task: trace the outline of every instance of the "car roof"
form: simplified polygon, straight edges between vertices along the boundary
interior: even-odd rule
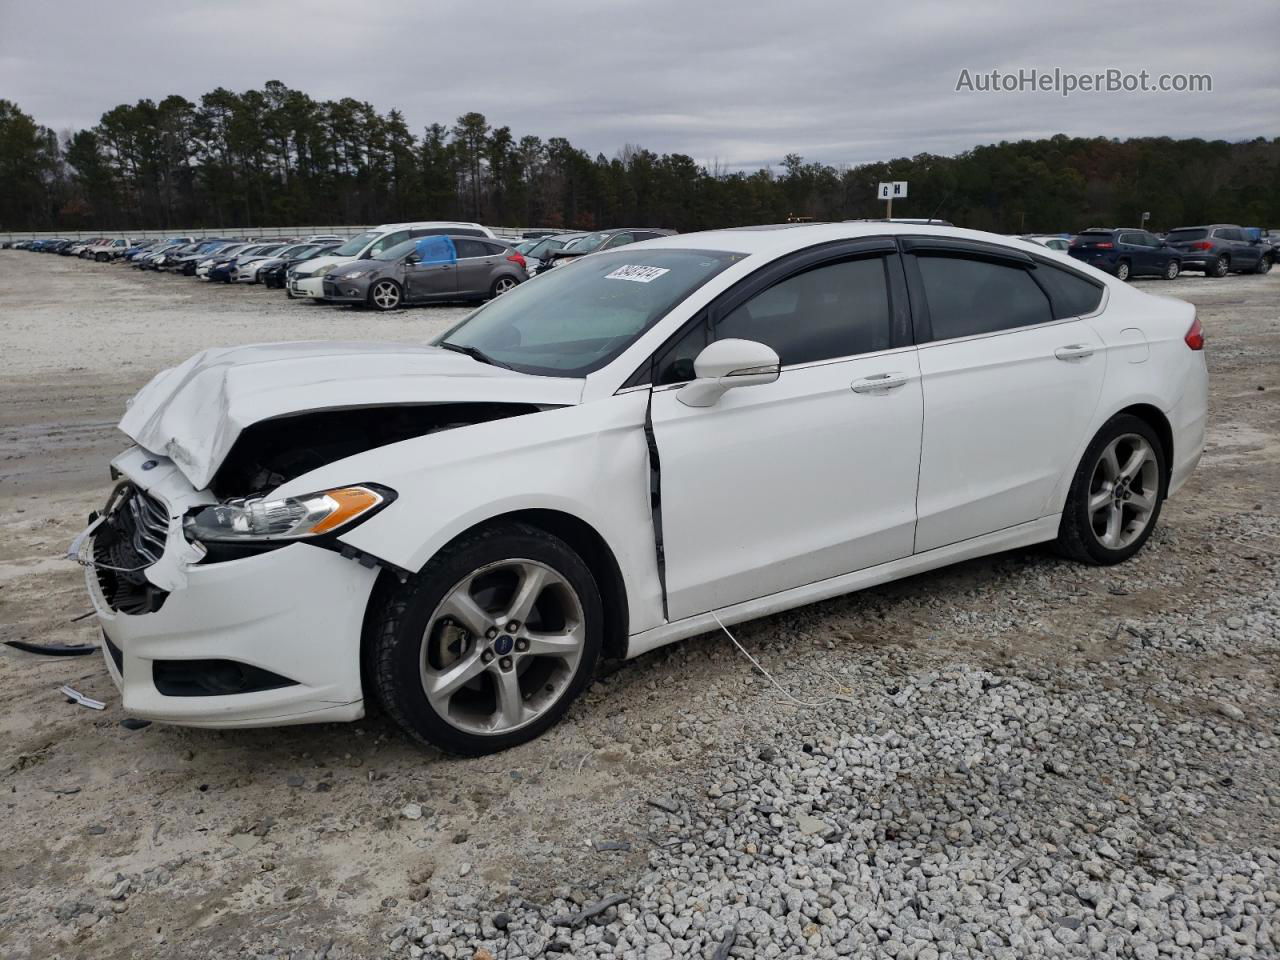
[[[933,236],[992,243],[1019,250],[1044,255],[1044,248],[1035,242],[977,230],[937,225],[908,224],[879,221],[856,221],[836,223],[783,224],[724,229],[666,236],[640,242],[637,246],[644,248],[696,249],[777,256],[826,242],[877,236]]]
[[[383,224],[369,229],[376,231],[390,231],[402,229],[409,229],[427,227],[447,227],[454,226],[482,228],[481,224],[473,222],[455,221],[416,221],[410,222]]]

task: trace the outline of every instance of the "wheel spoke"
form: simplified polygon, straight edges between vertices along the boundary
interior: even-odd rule
[[[446,599],[439,610],[439,615],[453,618],[475,636],[481,637],[493,623],[492,618],[469,594],[470,581],[456,588]]]
[[[497,706],[495,725],[499,728],[515,727],[523,721],[525,709],[518,676],[515,670],[503,670],[495,668],[491,671],[494,675]]]
[[[1092,494],[1089,501],[1088,507],[1090,515],[1096,513],[1100,510],[1107,508],[1111,503],[1113,499],[1113,495],[1111,489],[1104,489]]]
[[[1106,529],[1102,539],[1105,545],[1114,548],[1118,547],[1123,527],[1123,508],[1117,503],[1112,506],[1107,516]]]
[[[1105,478],[1113,483],[1120,478],[1120,468],[1114,443],[1107,447],[1103,454],[1100,462]]]
[[[1155,505],[1154,498],[1146,494],[1133,491],[1129,503],[1131,506],[1138,510],[1149,512],[1153,510]]]
[[[519,568],[520,581],[508,609],[507,618],[523,623],[527,621],[534,605],[551,578],[549,572],[544,567],[531,564],[524,564]]]
[[[425,691],[428,698],[442,714],[447,712],[448,700],[466,684],[484,671],[485,665],[481,658],[480,650],[476,649],[471,655],[458,661],[441,671],[428,673],[426,677]]]
[[[584,639],[584,632],[581,624],[574,624],[564,632],[552,633],[528,633],[527,638],[529,644],[527,654],[533,656],[550,656],[565,659],[570,658],[581,650]]]
[[[1142,467],[1150,455],[1150,449],[1143,443],[1135,446],[1129,458],[1120,469],[1120,474],[1123,479],[1131,480]]]

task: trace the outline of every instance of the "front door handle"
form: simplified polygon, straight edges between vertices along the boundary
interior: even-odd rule
[[[1068,361],[1087,358],[1093,355],[1095,351],[1092,346],[1077,344],[1073,344],[1060,347],[1055,350],[1054,355],[1058,360]]]
[[[854,393],[865,394],[884,393],[896,388],[904,386],[909,378],[903,373],[882,373],[873,375],[854,381],[851,386]]]

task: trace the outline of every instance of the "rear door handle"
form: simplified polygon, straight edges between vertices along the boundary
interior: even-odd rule
[[[854,381],[851,385],[853,392],[862,394],[877,393],[883,393],[896,388],[904,386],[909,378],[903,373],[882,373],[873,375]]]
[[[1086,345],[1076,344],[1059,347],[1055,350],[1054,355],[1057,359],[1065,361],[1088,358],[1093,355],[1095,351],[1093,347]]]

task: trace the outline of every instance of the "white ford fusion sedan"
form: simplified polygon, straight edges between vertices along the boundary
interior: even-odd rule
[[[1047,541],[1084,563],[1116,564],[1137,552],[1201,456],[1208,403],[1202,332],[1190,304],[1149,294],[1027,242],[954,228],[866,222],[746,228],[667,237],[595,255],[544,274],[479,309],[430,345],[312,342],[209,350],[155,377],[131,402],[119,427],[135,443],[112,462],[115,490],[69,551],[82,564],[105,639],[106,663],[130,714],[172,723],[224,728],[356,719],[374,699],[414,737],[464,755],[500,750],[534,737],[563,715],[602,657],[630,657],[704,631],[981,555]]]

